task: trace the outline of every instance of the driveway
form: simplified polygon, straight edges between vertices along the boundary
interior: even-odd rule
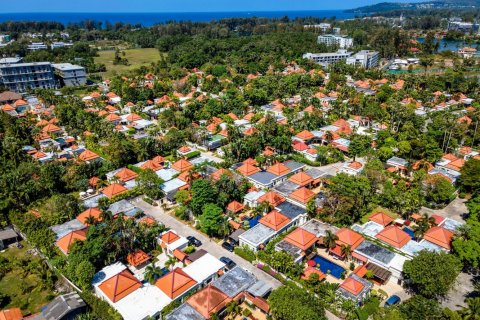
[[[445,218],[450,218],[456,221],[464,223],[464,217],[469,212],[465,204],[467,200],[461,199],[457,197],[449,204],[445,208],[436,210],[424,207],[423,206],[420,210],[421,213],[426,213],[429,215],[435,214]]]
[[[279,287],[283,284],[277,280],[261,270],[257,268],[247,261],[232,253],[222,248],[221,245],[212,240],[196,230],[164,212],[164,211],[160,206],[154,207],[145,202],[140,196],[131,201],[134,205],[143,210],[146,214],[151,216],[159,222],[172,229],[184,237],[192,235],[202,242],[201,248],[218,258],[224,256],[230,258],[238,265],[254,274],[259,279],[270,285],[274,289]],[[339,318],[327,310],[325,310],[327,319],[330,320],[341,320]]]
[[[232,253],[222,248],[221,245],[212,240],[201,233],[164,212],[164,210],[159,206],[155,207],[148,204],[140,198],[132,199],[132,204],[143,210],[146,214],[151,216],[161,223],[175,231],[182,236],[194,236],[202,242],[201,248],[207,251],[214,256],[218,258],[225,256],[233,260],[238,265],[254,274],[258,279],[268,283],[272,288],[277,288],[282,285],[280,282],[261,270],[257,268],[247,261]]]

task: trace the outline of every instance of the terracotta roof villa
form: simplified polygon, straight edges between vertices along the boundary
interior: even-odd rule
[[[122,168],[122,169],[115,174],[115,175],[120,181],[125,182],[135,179],[138,177],[138,174],[131,170],[127,168]]]
[[[307,204],[311,199],[315,198],[316,194],[312,191],[304,187],[303,187],[299,189],[298,189],[293,192],[289,194],[289,198],[298,202],[302,204]]]
[[[167,243],[165,244],[170,244],[176,241],[181,238],[177,235],[177,234],[171,231],[167,231],[169,232],[164,233],[161,238],[162,242]]]
[[[343,256],[341,253],[341,245],[343,245],[350,246],[352,251],[353,250],[357,247],[364,241],[364,237],[358,233],[348,228],[342,228],[338,230],[336,234],[338,238],[337,242],[336,240],[337,246],[329,251],[333,253],[338,256]]]
[[[257,199],[257,202],[260,203],[266,201],[274,207],[284,202],[286,199],[277,193],[273,191],[269,191]]]
[[[181,172],[185,171],[194,167],[194,165],[187,160],[182,158],[174,163],[171,168],[180,172]]]
[[[91,161],[100,158],[97,154],[87,149],[88,150],[83,151],[79,156],[79,159],[83,161]]]
[[[129,271],[125,270],[120,273],[103,282],[103,283],[99,285],[99,289],[114,303],[124,298],[142,286],[140,281],[133,276]]]
[[[146,160],[140,167],[141,169],[146,170],[151,169],[149,170],[157,171],[163,168],[163,166],[153,160]]]
[[[73,231],[69,233],[61,238],[56,242],[56,246],[66,255],[68,255],[70,246],[76,241],[82,241],[86,240],[87,236],[87,230],[85,229],[81,229],[83,230],[79,230]]]
[[[282,229],[289,224],[291,220],[287,217],[276,210],[272,210],[272,211],[260,219],[259,222],[260,223],[276,231],[278,231]]]
[[[314,180],[313,178],[306,173],[302,171],[299,172],[291,176],[288,180],[289,181],[294,183],[302,187],[307,185],[313,182]]]
[[[150,256],[140,249],[139,249],[134,252],[129,253],[127,256],[127,260],[128,264],[134,267],[136,267],[144,264],[150,260]]]
[[[409,234],[397,227],[392,225],[384,229],[376,235],[376,238],[392,246],[397,248],[401,248],[408,243],[411,239],[411,238]]]
[[[94,207],[86,210],[79,214],[76,218],[78,220],[84,224],[87,225],[86,221],[88,217],[92,217],[96,219],[97,221],[101,221],[101,216],[102,212],[99,208],[95,207]]]
[[[451,248],[451,243],[454,236],[453,232],[444,228],[437,226],[435,226],[431,228],[424,234],[424,240],[428,241],[437,245],[445,249],[450,250]]]
[[[267,171],[268,172],[278,176],[282,176],[287,174],[290,173],[290,169],[285,165],[281,163],[276,163],[268,168]]]
[[[8,309],[5,309],[0,311],[0,320],[20,320],[24,319],[23,315],[22,314],[21,309],[17,308],[12,308]]]
[[[199,291],[190,297],[186,302],[191,306],[207,319],[209,319],[212,313],[216,313],[220,311],[227,306],[225,305],[233,300],[217,288],[209,284],[207,287]]]
[[[369,220],[377,223],[385,227],[386,226],[393,222],[393,219],[384,213],[382,212],[377,212],[375,213],[369,217]]]
[[[292,232],[285,237],[285,241],[299,248],[304,251],[306,251],[315,244],[318,239],[315,235],[307,231],[300,228],[297,228]]]
[[[170,272],[159,279],[157,281],[155,284],[159,289],[172,299],[175,299],[183,294],[187,292],[195,286],[198,283],[193,279],[180,268],[176,268]]]
[[[359,304],[365,299],[369,296],[370,291],[374,285],[370,282],[360,277],[355,274],[352,274],[341,284],[337,290],[341,297],[352,300]]]
[[[246,163],[241,166],[237,168],[237,171],[243,175],[245,176],[249,176],[259,172],[262,171],[251,163]]]
[[[125,187],[121,185],[116,183],[113,183],[111,184],[101,191],[106,197],[111,198],[112,198],[118,195],[127,191],[129,190],[125,188]]]
[[[227,205],[227,209],[228,211],[233,213],[237,213],[243,210],[244,209],[244,205],[237,201],[232,201]]]

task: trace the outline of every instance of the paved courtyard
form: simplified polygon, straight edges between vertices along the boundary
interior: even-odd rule
[[[424,207],[423,206],[420,210],[421,213],[426,213],[429,215],[436,214],[443,217],[452,219],[459,222],[464,222],[465,215],[469,212],[465,204],[467,200],[461,199],[457,197],[448,205],[445,208],[436,210]]]

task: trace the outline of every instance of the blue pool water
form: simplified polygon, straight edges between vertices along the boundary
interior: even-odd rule
[[[409,228],[404,228],[403,231],[405,231],[408,235],[409,233],[409,236],[413,239],[415,238],[414,233],[414,231]]]
[[[250,228],[251,228],[257,225],[259,220],[260,220],[261,216],[259,215],[257,216],[256,216],[248,220]]]
[[[322,272],[326,274],[330,271],[329,273],[333,276],[338,279],[340,279],[343,272],[346,270],[342,267],[320,256],[314,256],[312,260],[316,262],[317,265],[320,265],[320,268],[319,268]]]

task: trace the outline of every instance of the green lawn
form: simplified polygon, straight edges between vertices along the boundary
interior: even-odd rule
[[[53,299],[55,295],[47,283],[41,278],[42,270],[46,270],[46,266],[42,265],[39,257],[30,255],[26,252],[30,248],[27,243],[23,241],[24,248],[20,249],[16,248],[10,248],[0,253],[0,260],[5,257],[9,261],[5,263],[11,270],[2,277],[0,277],[0,292],[8,296],[7,304],[1,307],[6,309],[16,307],[21,309],[24,315],[34,314],[42,310],[40,309]]]
[[[141,49],[132,49],[124,50],[125,54],[125,57],[128,61],[129,65],[113,65],[114,55],[115,57],[115,51],[100,51],[99,56],[95,58],[95,63],[101,63],[106,65],[107,71],[108,72],[102,73],[102,76],[109,77],[115,74],[120,74],[134,69],[139,67],[143,65],[150,65],[151,62],[157,62],[160,58],[160,54],[158,49],[152,48],[145,48]]]

